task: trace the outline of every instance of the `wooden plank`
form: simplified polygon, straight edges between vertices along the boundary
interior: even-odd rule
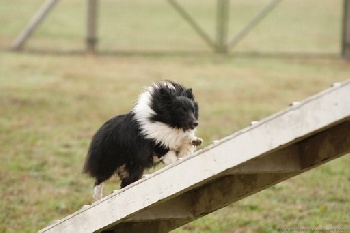
[[[199,217],[212,212],[225,206],[266,188],[274,184],[282,181],[306,171],[312,167],[317,166],[350,152],[350,118],[349,120],[306,139],[294,145],[289,146],[294,149],[281,149],[282,153],[272,152],[273,157],[265,156],[271,158],[277,158],[276,155],[283,155],[287,150],[288,156],[292,156],[298,158],[297,161],[302,164],[303,168],[296,171],[292,171],[280,173],[251,173],[247,174],[243,169],[243,174],[228,172],[224,175],[213,181],[186,193],[181,196],[182,200],[172,201],[172,206],[169,205],[165,207],[176,210],[176,205],[182,203],[183,198],[186,198],[187,213],[183,218],[182,225]],[[165,219],[175,219],[180,220],[176,216],[166,215]],[[132,218],[141,221],[146,220],[138,216]],[[234,172],[239,171],[233,167]],[[161,215],[158,219],[164,219]],[[158,222],[153,222],[153,224],[158,224]],[[192,205],[189,200],[193,201]],[[117,226],[116,230],[120,229]]]
[[[194,208],[194,216],[201,216],[205,215],[257,192],[277,183],[308,170],[312,167],[318,166],[324,163],[350,152],[350,138],[349,134],[350,130],[350,121],[346,122],[338,125],[331,129],[316,135],[310,139],[306,139],[299,143],[300,151],[296,150],[295,151],[300,158],[306,158],[307,164],[302,160],[305,166],[304,169],[298,172],[282,173],[277,173],[237,174],[230,176],[225,176],[218,179],[197,189],[193,195],[192,199],[196,200]]]
[[[349,150],[350,146],[350,118],[348,118],[345,121],[322,132],[321,132],[314,136],[309,137],[308,139],[301,142],[299,147],[300,155],[300,160],[301,166],[304,171],[324,163],[334,158],[334,157],[343,155],[350,152]]]
[[[104,230],[111,230],[115,232],[125,229],[129,232],[140,232],[140,229],[149,229],[153,232],[166,232],[179,226],[256,192],[346,153],[350,149],[349,140],[350,92],[350,80],[322,92],[265,119],[256,124],[231,135],[189,157],[156,172],[149,177],[132,184],[71,215],[44,228],[41,232],[94,232]],[[279,163],[271,166],[272,172],[257,169],[256,160],[260,161],[268,169],[267,160],[261,159],[273,155],[277,157],[278,151],[292,155],[293,169],[276,172],[284,167]],[[169,208],[182,201],[185,201],[171,216],[171,211],[160,211],[161,207]],[[235,169],[240,166],[252,172],[255,168],[257,173],[234,173]]]
[[[187,196],[179,196],[168,201],[155,206],[151,209],[146,209],[142,211],[136,215],[132,217],[127,219],[128,222],[147,221],[151,220],[156,221],[160,219],[184,219],[193,218],[194,216],[193,212],[188,211],[192,209],[193,203],[191,197]]]
[[[228,171],[227,174],[246,174],[269,173],[282,173],[297,172],[301,171],[300,157],[298,156],[298,152],[299,148],[296,144],[267,154],[251,161],[242,164]]]
[[[105,231],[102,231],[102,233],[165,233],[169,232],[169,229],[173,229],[177,227],[178,226],[183,225],[186,221],[182,219],[177,219],[179,220],[159,220],[157,221],[155,220],[147,222],[124,222],[117,226],[117,228]]]

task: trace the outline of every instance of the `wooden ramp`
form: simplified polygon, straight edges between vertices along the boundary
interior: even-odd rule
[[[187,158],[160,170],[148,177],[113,193],[98,201],[60,220],[56,221],[38,232],[83,232],[125,232],[129,233],[150,232],[157,233],[169,231],[271,186],[315,167],[350,152],[350,81],[340,84],[335,84],[330,88],[299,103],[294,103],[285,110],[269,117],[227,137]]]

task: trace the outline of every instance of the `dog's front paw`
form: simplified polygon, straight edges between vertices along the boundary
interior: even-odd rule
[[[202,144],[203,140],[200,138],[195,138],[195,139],[191,141],[191,144],[194,146],[200,146]]]

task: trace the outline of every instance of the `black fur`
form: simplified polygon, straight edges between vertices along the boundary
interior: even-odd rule
[[[198,125],[196,125],[198,118],[198,104],[194,101],[194,97],[191,89],[186,89],[182,86],[173,82],[170,83],[175,87],[175,89],[167,88],[160,88],[155,90],[152,95],[153,99],[151,103],[151,108],[157,113],[149,119],[152,121],[156,121],[164,123],[168,125],[173,128],[180,128],[184,130],[188,130],[193,129]]]
[[[118,173],[118,168],[123,167],[128,175],[120,176],[122,188],[138,180],[142,177],[145,168],[150,168],[153,164],[153,156],[161,158],[171,149],[162,143],[161,139],[147,137],[142,131],[142,126],[138,119],[137,113],[132,111],[127,114],[114,117],[103,124],[93,137],[90,145],[83,170],[87,174],[96,179],[95,185],[98,185],[110,178],[113,174]],[[173,82],[167,81],[168,84],[160,83],[154,84],[151,92],[150,107],[155,113],[150,116],[147,120],[150,122],[161,122],[174,129],[193,130],[198,124],[198,105],[195,101],[192,93],[192,89],[186,89],[181,85]]]

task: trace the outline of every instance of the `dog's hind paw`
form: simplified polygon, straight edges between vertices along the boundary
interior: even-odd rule
[[[102,198],[103,196],[103,183],[102,183],[98,185],[96,185],[94,186],[93,197],[94,201],[96,201]]]
[[[151,174],[143,174],[142,177],[142,179],[147,179],[145,178],[151,177]]]
[[[201,138],[197,138],[193,140],[192,139],[191,144],[194,146],[200,146],[202,144],[203,140]]]

